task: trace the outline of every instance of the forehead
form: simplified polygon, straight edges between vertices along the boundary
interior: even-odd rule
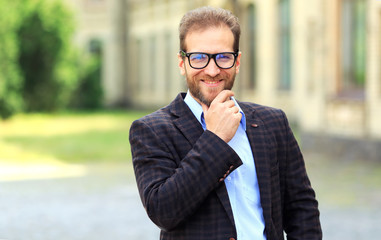
[[[186,36],[185,40],[186,48],[187,52],[203,52],[212,53],[223,52],[228,51],[229,52],[233,51],[234,37],[232,32],[230,28],[225,25],[214,27],[210,27],[202,29],[190,30]]]

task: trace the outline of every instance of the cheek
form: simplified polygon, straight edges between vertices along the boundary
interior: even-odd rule
[[[224,79],[229,82],[234,74],[234,72],[228,71],[224,71],[220,74],[220,78],[221,77]]]
[[[200,81],[198,80],[202,78],[202,71],[196,70],[197,69],[187,68],[185,71],[187,78],[187,79],[191,80],[195,82]]]

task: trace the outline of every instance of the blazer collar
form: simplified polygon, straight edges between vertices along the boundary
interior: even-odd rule
[[[193,145],[202,134],[204,131],[201,125],[187,105],[184,100],[186,93],[180,93],[170,105],[170,111],[174,118],[173,122],[179,129],[191,144]]]

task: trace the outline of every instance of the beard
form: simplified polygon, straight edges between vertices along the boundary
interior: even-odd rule
[[[192,96],[202,103],[209,107],[212,102],[217,95],[223,90],[231,90],[233,87],[235,79],[235,73],[231,75],[221,76],[220,74],[213,78],[207,77],[201,79],[208,80],[214,81],[212,80],[214,79],[224,79],[224,85],[222,89],[218,87],[214,88],[209,88],[207,89],[209,97],[204,94],[200,86],[200,82],[201,80],[196,76],[192,77],[187,74],[186,75],[187,84],[190,92]]]

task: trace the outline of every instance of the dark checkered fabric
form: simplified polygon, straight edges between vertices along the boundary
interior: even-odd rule
[[[151,220],[161,228],[160,240],[228,240],[237,238],[234,220],[225,184],[221,180],[233,165],[232,171],[243,163],[233,149],[210,131],[203,131],[202,127],[183,100],[186,94],[182,93],[168,106],[138,120],[133,123],[130,130],[130,141],[132,152],[134,169],[141,200]],[[285,114],[280,110],[251,103],[239,103],[247,118],[247,133],[253,152],[259,184],[261,201],[265,222],[265,231],[268,240],[284,239],[284,231],[288,239],[312,240],[322,238],[317,201],[306,172],[303,158],[296,141],[291,131]]]

